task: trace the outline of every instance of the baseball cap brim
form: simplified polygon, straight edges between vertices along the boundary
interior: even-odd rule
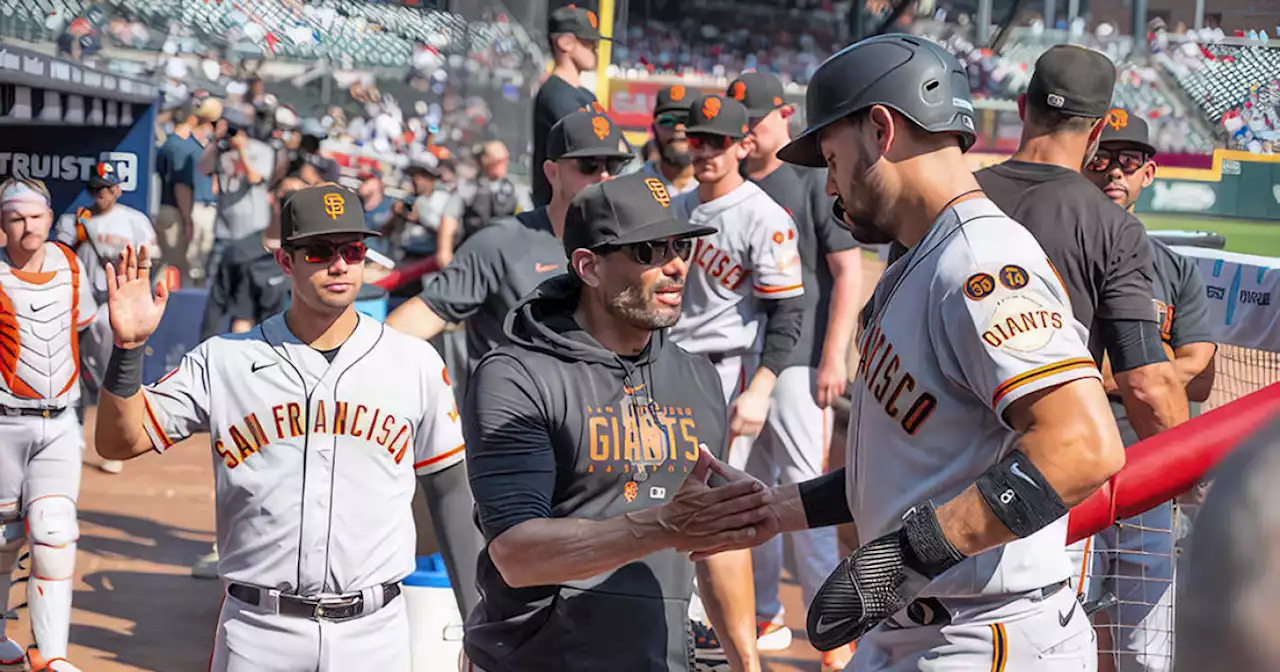
[[[333,236],[352,235],[359,235],[365,237],[382,237],[382,233],[378,231],[369,229],[334,229],[293,235],[282,242],[291,243],[313,238]]]
[[[588,147],[564,153],[550,160],[555,160],[577,158],[630,158],[632,155],[616,150],[611,150],[601,147]]]
[[[779,149],[776,155],[780,160],[791,164],[815,168],[823,168],[827,165],[819,144],[820,132],[846,115],[838,116],[810,126],[786,145]]]
[[[686,134],[695,134],[712,135],[731,138],[737,140],[744,138],[746,133],[728,133],[722,128],[716,127],[712,125],[705,124],[686,128]]]
[[[1159,152],[1153,145],[1139,140],[1122,138],[1104,138],[1099,141],[1099,147],[1110,145],[1127,145],[1136,147],[1149,154],[1154,155]]]
[[[717,228],[706,226],[695,226],[673,218],[664,221],[660,221],[637,229],[610,242],[609,245],[623,245],[647,242],[672,238],[686,238],[699,237],[713,234],[717,232]]]

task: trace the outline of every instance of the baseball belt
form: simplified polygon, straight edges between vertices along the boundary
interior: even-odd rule
[[[13,417],[18,416],[24,416],[48,418],[56,418],[66,411],[68,407],[50,408],[26,408],[6,407],[0,406],[0,415]]]
[[[381,606],[374,606],[367,610],[363,593],[355,593],[339,596],[314,598],[280,593],[248,585],[233,582],[228,585],[227,594],[242,602],[274,611],[280,615],[317,620],[340,622],[355,619],[377,610]],[[382,584],[382,607],[401,594],[400,583]]]

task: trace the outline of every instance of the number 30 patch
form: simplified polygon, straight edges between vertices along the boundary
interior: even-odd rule
[[[966,296],[972,300],[978,301],[991,294],[996,289],[996,283],[994,278],[988,273],[975,273],[966,280],[964,287],[964,292]]]

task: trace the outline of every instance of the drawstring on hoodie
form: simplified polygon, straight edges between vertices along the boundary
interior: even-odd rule
[[[656,392],[652,387],[654,379],[652,374],[651,365],[646,361],[641,367],[633,367],[631,363],[619,356],[614,355],[624,372],[624,389],[630,400],[630,409],[633,416],[633,428],[637,435],[634,440],[638,445],[638,457],[636,467],[639,472],[643,472],[645,468],[644,459],[646,449],[644,435],[641,425],[642,419],[638,409],[638,397],[632,374],[639,374],[641,384],[649,388],[647,407],[652,417],[656,418],[659,409],[656,400]]]

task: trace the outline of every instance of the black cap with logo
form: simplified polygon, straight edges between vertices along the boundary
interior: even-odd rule
[[[1026,94],[1030,102],[1038,107],[1058,110],[1068,115],[1099,119],[1108,115],[1117,77],[1116,65],[1101,52],[1075,45],[1057,45],[1049,49],[1036,61]]]
[[[725,95],[743,104],[752,118],[763,117],[786,104],[782,80],[775,74],[753,71],[742,74],[727,87]]]
[[[690,92],[684,84],[675,84],[660,89],[655,97],[654,116],[669,112],[682,113],[687,114],[689,110]]]
[[[1122,143],[1136,146],[1149,154],[1154,155],[1157,151],[1150,141],[1149,130],[1145,120],[1124,109],[1117,108],[1109,111],[1100,138],[1100,143]]]
[[[736,140],[745,137],[749,129],[747,109],[738,101],[718,95],[711,94],[695,99],[689,107],[690,117],[686,133],[725,136]]]
[[[606,158],[630,156],[619,149],[623,138],[620,128],[605,115],[579,111],[566,116],[556,123],[549,132],[546,149],[546,158],[553,161],[569,158],[600,157]]]
[[[381,236],[379,232],[367,229],[364,210],[361,200],[357,194],[343,187],[330,183],[301,189],[288,198],[281,208],[281,239],[285,244],[316,236],[350,234],[369,236]]]
[[[102,162],[95,165],[91,171],[87,184],[89,190],[115,186],[122,182],[113,164],[108,162]]]
[[[671,195],[661,180],[637,172],[588,186],[573,199],[566,214],[564,240],[566,252],[570,255],[574,249],[592,249],[604,246],[617,246],[676,238],[688,238],[708,235],[716,232],[715,227],[695,226],[679,217],[671,204]]]
[[[599,19],[594,11],[569,5],[551,12],[548,22],[548,34],[553,36],[563,34],[570,34],[582,39],[591,40],[605,40],[609,39],[602,36],[599,30]]]

